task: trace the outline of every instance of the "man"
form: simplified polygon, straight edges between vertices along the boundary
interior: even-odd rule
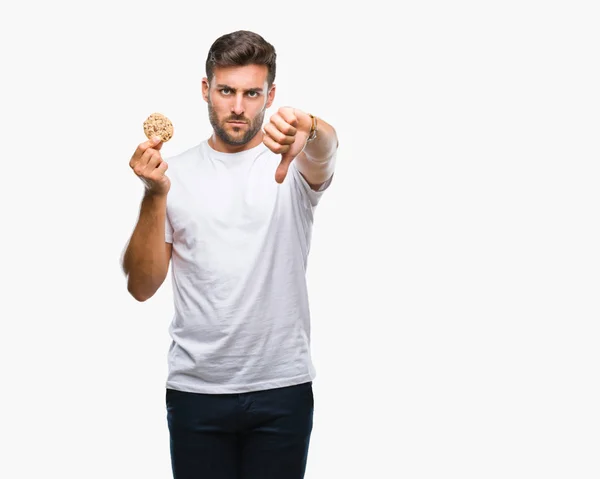
[[[332,179],[338,142],[335,129],[322,119],[296,108],[281,107],[262,128],[265,113],[275,98],[276,53],[272,45],[253,32],[237,31],[218,38],[209,49],[202,89],[213,131],[210,138],[164,162],[159,139],[140,143],[129,164],[146,186],[139,218],[122,260],[129,291],[139,302],[151,298],[165,280],[171,262],[175,313],[169,331],[173,341],[169,351],[166,400],[173,472],[175,479],[297,479],[304,477],[313,415],[312,381],[315,375],[310,353],[310,318],[305,274],[315,207]]]

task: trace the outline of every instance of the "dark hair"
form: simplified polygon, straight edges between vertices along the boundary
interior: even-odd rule
[[[275,48],[262,37],[252,31],[239,30],[222,36],[215,40],[208,52],[206,63],[206,74],[209,82],[211,83],[215,67],[236,66],[242,66],[254,64],[261,65],[266,65],[268,68],[268,75],[267,80],[270,87],[273,83],[275,78],[276,68],[276,55]]]

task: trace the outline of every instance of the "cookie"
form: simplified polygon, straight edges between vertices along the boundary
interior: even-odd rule
[[[145,134],[148,139],[151,139],[155,136],[160,136],[163,142],[167,142],[172,138],[174,130],[172,123],[167,117],[159,113],[152,113],[145,121],[143,125]]]

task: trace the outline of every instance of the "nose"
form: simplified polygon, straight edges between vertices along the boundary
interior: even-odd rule
[[[233,113],[239,116],[244,115],[242,114],[246,111],[245,110],[243,99],[243,93],[242,95],[241,93],[236,95],[231,109],[232,113]]]

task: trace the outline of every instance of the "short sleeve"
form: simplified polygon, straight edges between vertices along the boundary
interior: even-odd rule
[[[173,228],[169,219],[168,208],[165,217],[165,242],[169,243],[173,243]]]
[[[300,172],[297,167],[295,162],[292,162],[289,170],[291,171],[294,181],[298,186],[302,196],[307,199],[309,203],[312,207],[316,207],[325,191],[330,185],[333,179],[333,175],[317,190],[313,190],[302,174]]]

